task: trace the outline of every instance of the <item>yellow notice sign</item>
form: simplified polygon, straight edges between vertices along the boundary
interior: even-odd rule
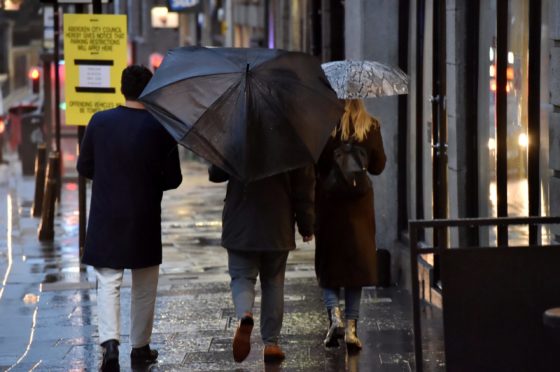
[[[127,26],[126,15],[72,14],[64,14],[64,48],[66,79],[65,86],[66,108],[66,124],[71,125],[87,125],[94,112],[112,108],[124,103],[124,98],[120,92],[120,80],[122,71],[127,65]]]

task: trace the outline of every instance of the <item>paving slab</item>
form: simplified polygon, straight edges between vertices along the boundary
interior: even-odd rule
[[[358,332],[364,344],[363,352],[350,356],[343,347],[327,351],[321,346],[328,321],[314,275],[314,246],[298,240],[298,249],[291,253],[287,267],[285,294],[285,314],[281,342],[287,356],[281,365],[264,365],[259,328],[260,290],[258,286],[255,307],[256,324],[251,339],[252,349],[246,361],[237,364],[233,361],[231,349],[232,337],[236,326],[227,273],[227,254],[220,245],[221,215],[226,184],[212,184],[207,181],[206,163],[185,159],[182,163],[184,178],[181,188],[164,193],[162,219],[163,253],[152,344],[161,353],[158,362],[150,366],[131,366],[128,355],[130,350],[128,335],[130,302],[130,274],[126,272],[122,292],[120,370],[152,371],[414,371],[414,357],[410,294],[399,287],[364,288]],[[78,235],[77,193],[74,185],[65,185],[57,211],[55,242],[42,244],[36,240],[39,220],[29,216],[34,188],[34,179],[13,173],[8,182],[0,184],[0,315],[3,320],[0,329],[0,370],[27,371],[91,371],[99,368],[101,350],[98,344],[95,278],[92,268],[80,265],[78,253]],[[425,345],[426,369],[436,371],[445,371],[440,313],[435,310],[426,321],[429,337]]]

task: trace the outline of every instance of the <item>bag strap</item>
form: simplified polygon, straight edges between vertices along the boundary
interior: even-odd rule
[[[368,163],[367,154],[365,159],[363,159],[365,163],[366,164],[362,164],[362,160],[355,151],[350,151],[352,156],[356,162],[358,164],[362,166],[362,170],[367,170],[368,164]],[[354,141],[352,140],[347,143],[349,144],[353,147],[359,147],[359,145],[355,145]]]

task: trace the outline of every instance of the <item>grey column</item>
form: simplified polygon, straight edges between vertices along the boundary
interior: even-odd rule
[[[345,51],[347,58],[373,60],[393,66],[398,66],[398,1],[390,0],[357,0],[345,2],[346,22]],[[375,196],[375,212],[377,228],[377,235],[376,240],[378,248],[388,249],[396,257],[395,247],[398,236],[397,225],[398,216],[397,212],[398,202],[397,188],[398,116],[398,96],[373,98],[365,100],[368,111],[381,122],[382,136],[388,163],[383,173],[379,176],[373,177]]]
[[[466,31],[465,4],[466,0],[448,1],[446,12],[447,39],[446,52],[447,95],[446,99],[448,128],[448,168],[449,218],[453,219],[465,217],[466,203],[465,195],[466,175],[467,170],[466,157],[467,151],[476,151],[476,149],[470,149],[466,148],[466,109],[466,89],[465,85],[466,73],[466,44],[465,39]],[[451,246],[458,246],[460,238],[456,229],[451,229]]]
[[[552,111],[549,115],[549,166],[552,171],[549,188],[550,200],[550,216],[556,216],[560,215],[560,1],[553,0],[549,2],[549,27],[550,47],[549,76],[550,102],[552,106]],[[553,225],[552,232],[556,241],[560,241],[560,225]],[[548,15],[543,14],[544,18]]]

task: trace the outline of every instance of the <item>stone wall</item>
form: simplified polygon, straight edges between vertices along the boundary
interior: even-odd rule
[[[345,6],[346,26],[345,51],[347,59],[360,59],[373,60],[393,66],[398,66],[398,1],[390,0],[362,0],[358,1],[347,1]],[[377,235],[376,239],[378,248],[387,249],[392,253],[394,264],[398,261],[399,252],[396,247],[398,235],[397,211],[398,205],[397,183],[398,123],[398,100],[397,96],[366,99],[366,105],[369,112],[381,121],[382,129],[382,134],[387,160],[386,168],[380,176],[373,177],[375,196],[375,210],[377,230]]]
[[[554,0],[550,3],[549,15],[543,14],[543,17],[549,16],[550,57],[549,76],[550,102],[553,108],[549,115],[549,166],[552,170],[552,175],[550,178],[550,216],[560,216],[560,1]],[[554,225],[552,229],[556,241],[560,241],[560,225]]]

